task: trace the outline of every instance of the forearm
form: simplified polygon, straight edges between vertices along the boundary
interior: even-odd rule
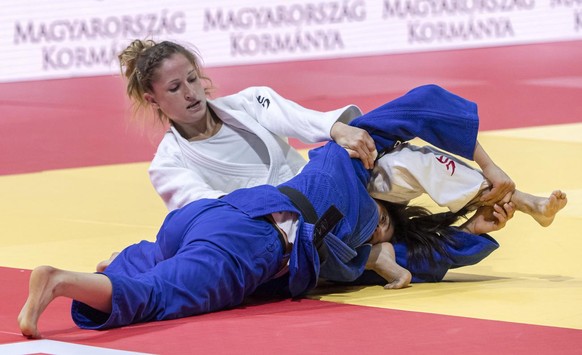
[[[296,138],[307,143],[325,142],[331,139],[333,127],[336,123],[341,122],[346,123],[361,115],[361,111],[356,106],[350,105],[330,111],[318,111],[304,107],[297,103],[281,96],[271,88],[265,87],[255,87],[253,92],[246,93],[245,98],[255,110],[251,112],[251,116],[255,117],[259,124],[271,132],[282,137],[289,137]],[[262,97],[269,102],[268,108],[257,102],[256,97]]]
[[[475,148],[474,157],[474,161],[478,164],[481,169],[481,170],[485,170],[490,167],[496,165],[481,145],[478,140],[477,140]]]
[[[502,203],[509,202],[512,194],[515,189],[515,184],[512,180],[498,165],[494,163],[490,156],[486,152],[477,140],[474,156],[474,160],[480,167],[491,188],[489,191],[484,191],[480,199],[480,201],[487,205],[492,205],[498,203]]]

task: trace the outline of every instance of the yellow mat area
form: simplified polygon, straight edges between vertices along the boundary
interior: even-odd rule
[[[326,294],[316,292],[312,297],[330,301],[379,307],[582,329],[582,175],[582,124],[487,132],[480,134],[480,141],[493,158],[516,182],[520,190],[544,196],[559,188],[567,192],[569,201],[552,226],[544,229],[528,216],[517,214],[504,230],[492,234],[501,244],[500,248],[480,264],[450,272],[444,282],[436,284],[416,284],[404,290],[384,290],[380,287],[350,288],[322,288]],[[148,163],[132,164],[51,171],[22,175],[0,176],[0,210],[3,233],[0,237],[0,266],[28,269],[44,264],[81,271],[93,271],[96,264],[112,252],[143,239],[153,240],[166,213],[165,208],[150,184],[147,174]],[[430,201],[420,200],[422,204],[428,205]]]

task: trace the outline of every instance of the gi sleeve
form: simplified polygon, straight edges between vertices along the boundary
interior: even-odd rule
[[[381,152],[392,149],[397,141],[406,141],[418,137],[439,148],[449,152],[472,160],[476,144],[479,122],[476,104],[435,85],[427,85],[416,88],[399,98],[389,102],[378,108],[350,122],[351,125],[364,129],[369,132],[376,144],[377,150]]]
[[[193,201],[205,198],[217,198],[226,194],[226,192],[214,189],[206,183],[202,176],[199,175],[196,170],[187,167],[176,145],[166,144],[162,141],[158,148],[155,156],[151,163],[148,171],[152,184],[157,192],[164,202],[169,211],[180,208]],[[165,139],[175,139],[168,132]]]
[[[451,212],[456,212],[467,205],[482,189],[485,180],[480,171],[470,167],[459,159],[430,147],[420,147],[404,144],[393,151],[381,157],[377,162],[372,173],[368,189],[372,197],[390,202],[405,204],[424,193],[428,194],[433,201],[442,207],[447,207]]]
[[[313,143],[331,140],[330,134],[332,125],[339,121],[347,124],[353,119],[361,115],[361,111],[356,105],[349,105],[335,110],[324,112],[309,109],[283,97],[272,89],[267,87],[254,87],[243,91],[245,99],[253,102],[246,106],[254,111],[249,114],[256,119],[261,125],[270,131],[280,136],[297,138],[306,143]]]
[[[448,254],[440,254],[435,251],[435,265],[430,265],[427,260],[417,266],[409,263],[408,251],[405,243],[394,243],[397,263],[411,272],[412,276],[412,282],[416,283],[433,282],[440,282],[445,276],[450,269],[476,264],[485,258],[500,246],[496,240],[487,234],[477,235],[464,232],[454,228],[455,232],[453,234],[453,243],[444,245]],[[369,270],[365,270],[363,274],[352,283],[368,285],[373,284],[383,285],[387,282],[382,277],[373,271]]]

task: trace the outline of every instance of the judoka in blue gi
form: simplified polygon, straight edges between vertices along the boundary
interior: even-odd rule
[[[371,248],[368,242],[378,224],[379,215],[376,203],[367,193],[366,186],[371,174],[358,159],[351,159],[342,147],[332,142],[311,151],[309,162],[299,175],[277,188],[267,185],[238,190],[220,199],[198,200],[168,214],[160,229],[155,242],[143,241],[125,248],[102,273],[86,274],[98,279],[99,287],[105,286],[112,295],[99,304],[83,294],[75,295],[61,294],[75,299],[72,306],[72,318],[79,327],[87,329],[107,329],[140,322],[178,318],[215,311],[239,305],[260,286],[272,280],[289,261],[285,284],[272,282],[273,287],[281,287],[292,296],[301,296],[316,286],[319,277],[334,281],[353,281],[363,273]],[[430,85],[417,88],[403,96],[355,120],[351,124],[369,131],[379,152],[393,147],[398,142],[418,137],[447,151],[471,159],[474,151],[478,128],[477,108],[475,104],[436,86]],[[478,262],[499,246],[494,240],[457,231],[455,237],[460,243],[448,255],[439,258],[437,269],[411,270],[419,281],[439,279],[450,268]],[[43,289],[31,289],[31,293],[19,317],[22,333],[30,337],[40,337],[37,327],[38,318],[48,303]],[[279,211],[290,211],[299,214],[298,228],[292,250],[286,251],[279,232],[266,216]],[[308,200],[319,220],[316,224],[284,191],[297,191]],[[40,267],[30,277],[44,277],[55,272],[52,267]],[[395,246],[399,263],[407,268],[405,247]]]

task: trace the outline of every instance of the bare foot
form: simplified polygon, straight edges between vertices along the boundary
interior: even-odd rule
[[[386,289],[398,289],[407,287],[410,284],[412,277],[411,273],[406,269],[398,265],[394,259],[390,259],[388,269],[390,269],[389,275],[390,275],[389,280],[393,280],[389,282],[383,287]]]
[[[58,276],[61,270],[48,266],[40,266],[33,270],[30,277],[29,286],[29,295],[18,317],[18,321],[22,334],[28,338],[40,338],[41,336],[37,327],[39,318],[42,313],[55,297],[55,290],[58,285]]]
[[[119,252],[115,252],[113,253],[112,253],[109,259],[105,260],[102,261],[97,264],[96,269],[97,272],[104,272],[105,270],[111,263],[119,254]]]
[[[406,287],[410,284],[412,277],[411,273],[396,263],[395,256],[395,252],[391,243],[384,242],[373,245],[366,264],[366,269],[374,271],[388,282],[384,287],[386,289],[397,289]]]
[[[546,227],[551,225],[557,213],[567,205],[567,198],[566,194],[560,190],[554,190],[548,198],[539,197],[515,191],[514,198],[515,196],[517,209],[528,214],[536,220],[541,226]]]
[[[566,206],[567,202],[567,198],[566,193],[559,190],[555,190],[546,200],[538,204],[538,213],[532,214],[532,216],[541,226],[546,227],[550,225],[553,221],[557,212]]]

